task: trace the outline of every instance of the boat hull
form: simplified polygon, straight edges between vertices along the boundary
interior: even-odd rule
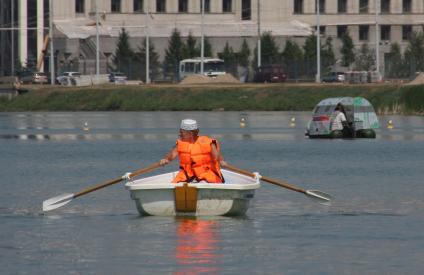
[[[217,216],[221,215],[232,216],[244,215],[248,209],[250,200],[254,197],[255,190],[260,187],[259,180],[234,173],[229,171],[223,170],[224,177],[226,178],[226,183],[222,184],[210,183],[171,183],[175,173],[170,173],[148,178],[137,180],[126,184],[127,189],[129,189],[131,197],[135,202],[138,211],[140,215],[169,216],[189,215],[192,216]]]

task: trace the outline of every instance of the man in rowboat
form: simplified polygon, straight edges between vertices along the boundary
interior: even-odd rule
[[[179,172],[173,181],[174,183],[181,182],[198,182],[205,181],[211,183],[224,183],[225,181],[220,170],[220,165],[225,166],[226,164],[220,150],[218,141],[206,136],[199,136],[199,129],[196,121],[192,119],[184,119],[181,123],[179,134],[179,138],[176,142],[176,144],[171,150],[159,163],[163,166],[171,162],[178,156],[180,163],[180,168]]]

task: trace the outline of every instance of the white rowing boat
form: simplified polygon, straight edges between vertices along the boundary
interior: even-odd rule
[[[171,183],[177,172],[168,173],[136,180],[126,183],[126,188],[130,191],[131,197],[135,202],[140,215],[169,216],[183,215],[208,216],[215,216],[219,215],[236,216],[245,214],[249,206],[249,202],[254,196],[254,191],[260,187],[260,183],[258,178],[253,178],[226,170],[221,170],[225,179],[225,183],[221,184],[211,183]]]

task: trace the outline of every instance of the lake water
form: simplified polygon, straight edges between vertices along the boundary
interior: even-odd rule
[[[381,129],[377,131],[377,139],[347,140],[311,140],[303,136],[310,113],[268,112],[106,112],[87,113],[0,113],[0,169],[2,190],[0,196],[0,274],[243,274],[422,274],[424,267],[424,188],[423,184],[424,150],[424,117],[380,116]],[[64,193],[74,193],[158,161],[174,145],[180,120],[187,117],[198,119],[202,132],[220,139],[226,160],[231,164],[273,178],[284,180],[301,188],[319,190],[330,194],[335,198],[331,207],[319,205],[301,194],[264,182],[256,194],[245,217],[203,217],[195,219],[164,217],[140,217],[128,192],[120,183],[81,197],[54,211],[43,214],[41,208],[43,200]],[[151,173],[156,174],[177,169],[174,163]],[[393,120],[394,129],[386,129],[387,120]],[[239,127],[242,116],[246,121],[246,127]],[[289,125],[294,116],[297,124]]]

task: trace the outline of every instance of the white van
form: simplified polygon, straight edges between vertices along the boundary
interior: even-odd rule
[[[181,80],[185,78],[186,76],[196,74],[200,74],[201,70],[201,60],[200,56],[195,58],[180,60],[179,67],[179,79]],[[203,58],[204,70],[204,76],[214,77],[226,74],[224,63],[224,60],[216,58]]]

